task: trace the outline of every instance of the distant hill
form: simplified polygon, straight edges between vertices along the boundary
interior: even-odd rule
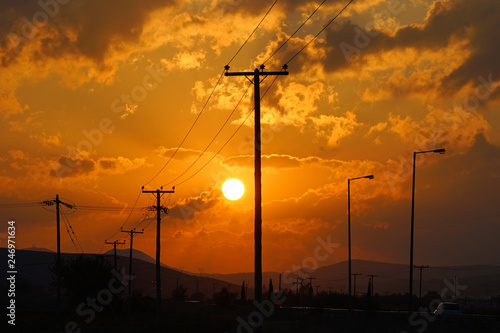
[[[141,251],[136,249],[132,249],[132,257],[136,259],[142,260],[149,263],[156,264],[156,259]],[[117,256],[124,257],[128,259],[130,256],[130,249],[117,249]],[[170,268],[170,269],[185,273],[187,274],[194,275],[194,273],[189,272],[169,266],[162,263],[161,262],[161,266]],[[107,255],[114,255],[114,249],[110,249],[103,254]]]
[[[423,270],[422,294],[425,295],[429,291],[435,291],[439,293],[444,290],[450,291],[456,275],[459,286],[458,290],[462,296],[477,298],[486,298],[492,295],[500,295],[500,266],[484,265],[470,265],[466,266],[432,266]],[[354,259],[352,263],[352,273],[361,274],[356,276],[356,294],[367,293],[369,274],[377,275],[374,279],[374,292],[383,295],[397,293],[408,293],[409,269],[408,265],[377,262]],[[295,289],[291,279],[296,277],[313,278],[312,280],[306,279],[303,284],[309,284],[310,280],[315,289],[317,285],[320,291],[348,292],[348,261],[338,263],[321,267],[313,271],[304,270],[286,275],[282,273],[282,289]],[[222,274],[208,274],[208,276],[240,285],[243,280],[249,283],[249,287],[254,287],[254,272],[246,273]],[[267,286],[272,277],[274,289],[279,287],[279,272],[263,272],[263,285]],[[413,292],[418,295],[419,291],[419,269],[414,269],[413,285]],[[460,286],[467,286],[465,290]],[[353,290],[354,288],[354,276],[353,278]]]
[[[45,248],[33,247],[29,247],[31,248],[25,248],[21,250],[33,251],[46,252],[50,252],[55,253],[55,252],[49,249]]]
[[[470,265],[466,266],[432,266],[423,270],[422,292],[423,296],[429,291],[434,291],[440,293],[444,290],[450,293],[456,275],[459,287],[460,297],[487,298],[493,295],[500,295],[500,266],[486,265]],[[161,270],[163,297],[169,298],[171,292],[179,283],[187,287],[189,295],[199,291],[210,297],[223,286],[234,292],[239,292],[243,281],[248,285],[247,295],[253,295],[254,273],[250,272],[229,274],[197,274],[183,271],[163,265]],[[366,294],[368,283],[368,274],[374,274],[374,292],[382,295],[408,292],[408,278],[409,270],[408,265],[377,262],[356,259],[352,261],[352,272],[360,274],[356,278],[356,294]],[[26,280],[31,286],[47,290],[54,277],[49,269],[54,265],[55,253],[51,251],[38,250],[31,248],[16,251],[16,262],[18,273],[18,278]],[[296,277],[309,278],[304,281],[304,285],[312,282],[314,289],[318,286],[319,291],[347,292],[348,286],[348,273],[347,260],[331,265],[324,266],[312,271],[304,270],[282,275],[282,289],[295,289],[291,279]],[[154,296],[155,290],[154,284],[155,278],[155,260],[141,251],[134,249],[133,274],[138,277],[134,281],[134,288],[140,289],[144,295]],[[279,272],[263,272],[263,287],[267,288],[270,279],[272,279],[274,288],[279,289]],[[119,271],[123,266],[128,272],[128,263],[129,249],[118,250],[119,257],[118,264]],[[418,295],[419,289],[419,270],[414,268],[414,293]],[[76,258],[79,254],[62,253],[62,259]],[[7,257],[7,249],[0,248],[0,256]],[[112,263],[113,250],[106,252]],[[0,276],[4,285],[6,269]]]
[[[17,281],[23,281],[23,286],[48,294],[54,295],[54,277],[51,270],[55,262],[56,254],[52,252],[21,249],[16,251],[16,257]],[[171,292],[175,289],[177,285],[182,285],[188,289],[187,293],[189,297],[197,291],[204,294],[208,298],[212,298],[214,292],[218,292],[224,287],[229,288],[233,292],[239,292],[241,288],[241,282],[237,285],[205,276],[201,277],[196,275],[183,272],[163,266],[161,270],[162,282],[162,292],[163,298],[168,299],[171,297]],[[142,295],[146,296],[155,297],[156,290],[155,285],[155,269],[154,260],[140,251],[137,251],[137,255],[144,254],[146,260],[134,258],[132,264],[132,274],[136,277],[133,282],[133,288],[141,291]],[[121,272],[123,268],[127,274],[129,265],[128,254],[128,250],[121,250],[127,252],[127,257],[121,256],[118,262],[118,270]],[[81,254],[65,253],[61,253],[61,258],[65,260],[74,259]],[[6,268],[0,274],[0,287],[6,287]],[[0,248],[0,256],[6,259],[8,253],[7,248]],[[109,256],[110,263],[113,263],[112,256]],[[95,254],[85,254],[85,256],[95,256]],[[248,293],[254,293],[249,288]],[[23,288],[19,283],[19,288]]]

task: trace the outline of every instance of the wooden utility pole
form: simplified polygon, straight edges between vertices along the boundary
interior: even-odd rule
[[[419,296],[419,303],[421,303],[422,283],[422,270],[426,268],[429,268],[429,265],[415,265],[412,267],[420,269],[420,278],[419,283],[420,281]]]
[[[60,235],[60,206],[61,204],[65,206],[70,209],[76,208],[72,205],[59,200],[59,196],[57,193],[55,200],[48,200],[38,203],[44,206],[49,206],[56,205],[56,213],[57,245],[56,268],[57,297],[56,312],[56,330],[59,330],[60,326],[60,322],[61,314],[60,316],[61,306],[60,307],[61,300],[61,285],[60,281],[61,265],[61,258]]]
[[[353,273],[351,274],[354,278],[353,292],[353,296],[356,296],[356,278],[358,275],[362,275],[359,273]]]
[[[156,254],[156,326],[158,329],[161,325],[161,277],[160,246],[160,239],[161,231],[160,233],[161,218],[161,214],[162,210],[165,214],[168,214],[168,208],[161,206],[160,198],[162,194],[169,193],[174,193],[174,188],[169,191],[164,191],[162,187],[154,191],[150,191],[144,190],[144,187],[142,187],[142,193],[148,193],[156,195],[156,206],[151,207],[156,210],[157,214]]]
[[[303,279],[302,279],[298,277],[293,278],[297,281],[294,282],[292,283],[296,285],[296,292],[298,295],[299,288],[298,290],[299,283],[302,287]],[[300,279],[300,283],[299,281]]]
[[[371,289],[371,296],[373,300],[374,292],[374,277],[377,277],[377,275],[370,274],[372,275],[368,275],[366,276],[370,277]]]
[[[312,280],[317,278],[312,277],[308,277],[307,279],[306,277],[306,281],[308,278],[309,282],[309,284],[312,288]]]
[[[116,271],[117,269],[117,249],[116,251],[117,245],[125,244],[125,242],[120,242],[117,240],[113,242],[107,242],[107,240],[105,240],[105,244],[112,244],[114,247],[114,267]]]
[[[287,69],[287,65],[283,66],[284,71],[277,71],[265,72],[264,70],[265,66],[261,64],[260,69],[256,69],[252,72],[229,72],[229,65],[225,65],[225,76],[244,76],[252,82],[254,86],[255,138],[254,152],[255,152],[254,168],[255,196],[255,211],[254,232],[255,254],[255,297],[255,301],[261,302],[262,298],[262,211],[261,188],[261,151],[260,104],[260,76],[267,76],[288,75]],[[253,81],[247,78],[253,76]]]
[[[132,230],[121,230],[121,232],[129,233],[130,235],[130,245],[129,266],[129,283],[128,290],[128,308],[130,312],[131,307],[131,303],[132,283],[132,266],[133,246],[133,238],[134,234],[142,234],[145,232],[141,231],[135,231],[135,229],[130,229]]]

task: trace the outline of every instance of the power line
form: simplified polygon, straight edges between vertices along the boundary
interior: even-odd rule
[[[166,186],[174,182],[180,178],[196,164],[201,157],[205,154],[208,149],[213,143],[226,125],[240,104],[247,93],[251,85],[250,83],[247,87],[247,88],[232,111],[226,119],[222,126],[209,143],[205,148],[199,155],[191,164],[187,169],[174,179],[166,184],[162,186]]]
[[[220,82],[224,74],[224,70],[219,77],[215,85],[205,103],[195,120],[181,142],[174,152],[168,160],[160,170],[147,182],[142,186],[146,186],[158,176],[160,175],[163,170],[167,167],[170,162],[177,153],[189,135],[202,114]],[[233,56],[228,63],[228,66],[239,53],[256,31],[267,16],[274,6],[278,0],[275,1],[256,27],[238,50]]]
[[[325,25],[309,42],[303,47],[293,56],[286,62],[285,61],[285,65],[287,65],[311,43],[337,18],[354,0],[350,0],[337,15]]]
[[[125,221],[121,226],[114,234],[109,237],[105,238],[107,239],[111,239],[120,232],[125,225],[127,223],[135,209],[136,206],[142,192],[143,191],[139,191],[139,193],[130,212]],[[104,243],[98,253],[101,253],[105,245]]]
[[[223,145],[203,166],[190,176],[186,179],[181,182],[177,183],[175,186],[181,185],[182,184],[186,182],[192,178],[196,175],[210,163],[225,147],[228,144],[241,128],[250,116],[251,115],[253,114],[253,110],[252,110],[238,127]],[[261,101],[263,97],[264,97],[275,82],[279,76],[275,76],[273,80],[269,86],[261,97]]]
[[[84,253],[83,249],[72,227],[66,215],[62,211],[61,214],[63,216],[63,220],[66,226],[66,228],[70,237],[71,240],[75,246],[76,250],[79,252]],[[80,249],[78,249],[74,240],[73,239],[72,235],[73,235]]]
[[[76,206],[75,208],[79,209],[80,210],[102,211],[120,211],[133,210],[135,209],[135,205],[134,207],[127,207],[107,206]]]
[[[224,74],[224,70],[219,77],[216,83],[209,96],[201,110],[198,114],[195,120],[181,142],[165,164],[164,165],[150,180],[143,185],[144,187],[146,186],[158,176],[159,176],[161,172],[165,169],[173,158],[177,153],[189,135],[202,114],[216,89],[220,82]]]
[[[228,66],[233,60],[239,53],[246,44],[262,23],[273,8],[275,5],[277,1],[278,0],[275,0],[271,7],[269,9],[259,23],[252,32],[243,44],[238,50],[235,54],[230,60],[227,64]]]
[[[25,208],[38,206],[39,204],[35,202],[31,203],[32,202],[28,202],[26,203],[20,203],[4,204],[0,204],[0,208],[4,209],[13,208]]]
[[[289,36],[287,40],[278,47],[271,56],[268,57],[263,63],[264,66],[281,48],[285,46],[292,37],[306,24],[309,20],[319,9],[325,2],[327,0],[323,0],[320,4],[310,15],[295,31],[292,35]]]

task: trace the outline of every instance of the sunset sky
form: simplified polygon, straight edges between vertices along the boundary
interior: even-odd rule
[[[446,154],[418,154],[415,212],[415,265],[500,264],[500,38],[500,2],[489,0],[355,0],[315,41],[290,61],[349,1],[328,0],[295,36],[266,63],[266,70],[278,71],[288,62],[289,75],[265,79],[260,90],[270,89],[262,101],[263,271],[284,271],[300,265],[318,246],[318,237],[340,245],[320,266],[347,260],[347,179],[372,174],[375,180],[362,179],[351,182],[352,258],[407,264],[409,256],[413,151],[446,148]],[[244,77],[221,77],[224,68],[275,1],[248,0],[130,1],[65,0],[27,1],[3,0],[0,4],[0,218],[1,246],[6,247],[7,220],[14,219],[17,227],[16,248],[41,247],[56,250],[55,210],[47,211],[35,204],[59,194],[62,200],[77,206],[133,207],[144,207],[156,204],[153,195],[139,194],[143,185],[149,190],[176,186],[175,193],[161,199],[171,210],[162,223],[162,263],[194,272],[219,273],[253,271],[253,114],[214,159],[215,155],[253,110],[252,87],[204,155],[183,175],[218,132],[250,84]],[[137,209],[127,221],[130,210],[107,211],[79,209],[66,215],[85,253],[102,253],[112,248],[103,242],[125,239],[118,229],[145,228],[145,233],[134,238],[134,248],[155,256],[155,213]],[[232,71],[252,71],[272,55],[318,6],[320,1],[296,0],[277,2],[254,35],[230,64]],[[247,189],[241,200],[229,201],[222,196],[221,185],[228,178],[239,178]],[[62,252],[77,252],[62,223]],[[169,164],[158,174],[175,151],[203,108],[203,113]],[[205,109],[203,107],[219,78],[220,82]],[[10,208],[19,203],[31,204],[21,208]]]

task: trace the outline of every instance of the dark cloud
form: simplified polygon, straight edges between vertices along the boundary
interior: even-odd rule
[[[100,161],[99,159],[99,164],[102,169],[113,169],[117,168],[117,162],[116,160],[108,159],[101,159]]]
[[[195,217],[196,213],[206,210],[213,207],[220,201],[221,193],[218,188],[213,188],[212,190],[208,191],[201,192],[198,196],[188,198],[175,205],[169,212],[169,216],[178,219],[186,221],[191,220]]]
[[[453,45],[461,41],[466,41],[465,48],[470,54],[467,59],[441,81],[435,83],[444,95],[451,94],[469,83],[477,83],[478,76],[487,77],[492,74],[494,81],[498,81],[500,74],[500,40],[494,36],[494,32],[500,30],[500,2],[464,0],[455,1],[436,1],[430,8],[427,16],[423,23],[406,25],[400,28],[393,34],[384,31],[372,30],[373,24],[359,25],[350,20],[339,19],[326,29],[322,36],[324,43],[319,39],[302,52],[290,63],[290,67],[305,70],[314,63],[321,62],[328,72],[340,71],[346,68],[356,68],[362,71],[368,56],[378,55],[383,56],[384,52],[395,50],[414,49],[421,52],[429,50],[435,52]],[[291,39],[285,51],[277,54],[272,61],[275,65],[281,65],[288,60],[303,47],[309,40]],[[319,59],[311,49],[326,50],[326,57]],[[281,43],[286,36],[279,35],[276,42]],[[465,54],[457,54],[458,59]]]
[[[173,156],[173,159],[182,160],[188,160],[192,158],[198,157],[202,152],[202,151],[186,148],[168,148],[166,149],[161,149],[161,154],[166,157],[171,158],[169,157]],[[175,153],[175,156],[172,155]]]
[[[58,167],[54,168],[50,171],[50,175],[54,177],[61,178],[72,177],[79,176],[91,173],[95,170],[95,163],[93,160],[83,157],[75,157],[61,156],[58,160]]]
[[[413,24],[401,28],[393,35],[380,32],[378,34],[347,21],[341,24],[337,24],[326,30],[326,44],[333,47],[327,56],[326,69],[331,72],[350,65],[340,47],[341,43],[346,43],[358,50],[351,59],[362,63],[366,56],[395,49],[414,48],[420,50],[436,50],[445,47],[462,39],[467,39],[468,43],[466,47],[471,54],[465,61],[441,82],[444,93],[451,93],[471,82],[477,81],[479,75],[486,77],[490,74],[497,80],[500,73],[500,66],[498,60],[500,53],[500,40],[494,37],[493,32],[500,30],[500,3],[488,1],[458,0],[460,1],[437,1],[431,8],[426,19],[423,24]]]
[[[39,56],[52,57],[67,53],[77,53],[92,59],[98,63],[102,62],[107,51],[119,42],[135,42],[141,34],[143,27],[152,11],[175,5],[176,0],[159,0],[141,1],[137,0],[123,1],[74,0],[64,4],[59,4],[56,0],[40,2],[51,6],[41,6],[38,1],[27,1],[7,0],[0,3],[0,46],[5,49],[9,46],[10,40],[9,34],[14,34],[28,41],[19,44],[15,53],[24,47],[31,37],[35,37],[43,29],[48,29],[54,35],[43,40]],[[15,57],[11,54],[6,56],[2,59],[3,65]],[[71,40],[67,37],[73,34],[77,36]],[[37,26],[32,23],[37,22],[43,23]]]

